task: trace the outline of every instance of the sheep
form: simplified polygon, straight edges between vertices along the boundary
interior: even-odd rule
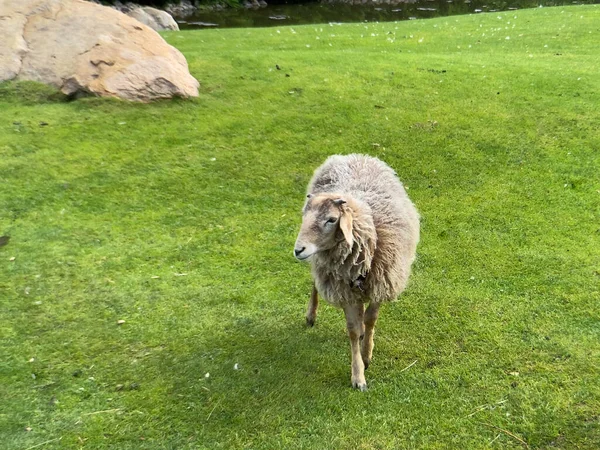
[[[331,155],[315,172],[308,186],[301,227],[295,244],[294,255],[298,260],[311,262],[313,286],[306,315],[307,326],[313,326],[316,319],[319,294],[330,303],[344,310],[352,357],[351,372],[352,387],[365,391],[367,387],[364,371],[369,365],[372,357],[374,329],[381,303],[395,300],[406,287],[419,239],[419,215],[395,172],[381,160],[366,155],[352,154],[347,156]]]

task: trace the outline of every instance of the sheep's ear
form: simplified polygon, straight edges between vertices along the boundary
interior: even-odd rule
[[[353,219],[351,211],[347,208],[345,208],[340,219],[340,228],[349,247],[352,247],[353,243]]]
[[[333,199],[333,203],[338,206],[339,206],[346,203],[346,200],[345,200],[341,198],[338,199],[334,200]]]

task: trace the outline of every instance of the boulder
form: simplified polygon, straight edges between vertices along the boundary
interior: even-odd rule
[[[179,27],[177,23],[169,13],[150,7],[140,7],[128,12],[127,15],[150,27],[151,28],[156,31],[167,30],[174,30],[178,31]]]
[[[176,96],[184,97],[197,96],[199,84],[189,73],[186,60],[180,52],[166,43],[158,33],[134,19],[113,9],[81,0],[1,0],[0,8],[0,80],[32,80],[56,86],[65,94],[76,96],[87,94],[118,97],[136,101],[145,101]]]

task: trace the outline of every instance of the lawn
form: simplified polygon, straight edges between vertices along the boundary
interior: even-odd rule
[[[0,285],[0,437],[3,448],[216,449],[220,448],[411,449],[600,449],[600,6],[571,6],[393,23],[165,32],[164,38],[183,52],[202,86],[200,98],[143,104],[93,98],[68,102],[52,89],[31,83],[0,84],[0,237]],[[354,152],[379,156],[396,170],[422,215],[421,241],[409,288],[396,303],[382,307],[376,335],[374,359],[366,374],[369,390],[363,393],[350,388],[350,351],[342,312],[323,303],[315,328],[305,329],[304,313],[311,286],[309,269],[291,256],[306,187],[314,169],[330,154]]]

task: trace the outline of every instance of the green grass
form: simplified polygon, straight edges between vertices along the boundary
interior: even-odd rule
[[[52,89],[30,83],[0,84],[0,234],[11,238],[0,250],[0,437],[3,448],[214,449],[218,448],[439,449],[522,448],[559,449],[600,449],[600,51],[600,6],[575,6],[397,23],[174,32],[163,35],[186,55],[192,72],[202,83],[200,99],[139,104],[97,98],[67,102]],[[303,316],[311,285],[308,268],[291,257],[306,185],[314,169],[331,153],[364,152],[384,159],[397,171],[422,215],[422,238],[410,286],[397,303],[382,308],[366,394],[350,389],[349,344],[341,311],[323,304],[315,329],[305,329]]]

